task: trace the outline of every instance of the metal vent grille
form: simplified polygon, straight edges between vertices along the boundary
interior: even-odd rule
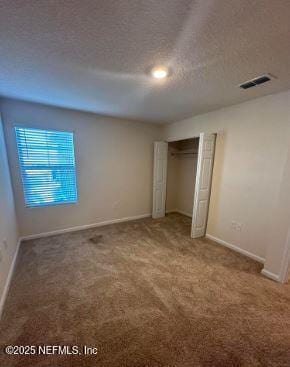
[[[271,80],[271,78],[269,74],[265,74],[265,75],[260,76],[253,79],[245,82],[239,85],[240,88],[244,89],[248,89],[256,86],[267,82]]]

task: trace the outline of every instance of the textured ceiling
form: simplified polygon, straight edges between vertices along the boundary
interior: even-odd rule
[[[280,0],[128,0],[0,0],[0,95],[116,116],[162,123],[170,122],[261,96],[290,88],[290,0]],[[237,84],[267,72],[277,75],[277,79],[263,85],[245,91],[238,88]],[[163,82],[152,80],[147,73],[148,69],[155,64],[169,65],[171,72],[170,78]]]

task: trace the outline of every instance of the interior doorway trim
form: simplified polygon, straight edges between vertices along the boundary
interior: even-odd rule
[[[195,138],[199,138],[201,133],[198,133],[194,135],[189,135],[181,137],[171,137],[166,139],[165,141],[169,143],[171,142],[175,142],[183,140],[193,139]]]
[[[286,243],[284,249],[282,261],[281,270],[279,276],[279,281],[282,283],[287,283],[288,281],[289,275],[290,257],[290,228],[288,231]]]
[[[274,273],[267,269],[267,261],[264,263],[266,263],[264,267],[261,272],[264,275],[269,278],[281,283],[286,283],[289,281],[290,259],[290,227],[287,234],[287,238],[285,242],[282,258],[280,265],[280,269],[278,273]]]
[[[194,238],[205,236],[206,232],[208,214],[209,210],[209,203],[211,191],[213,163],[214,159],[217,133],[206,133],[202,132],[197,134],[188,135],[184,137],[170,137],[163,141],[158,141],[154,143],[154,161],[153,184],[153,199],[152,218],[160,218],[165,216],[165,202],[166,192],[167,170],[167,161],[168,143],[191,139],[199,139],[197,170],[195,185],[195,196],[193,204],[191,237]]]

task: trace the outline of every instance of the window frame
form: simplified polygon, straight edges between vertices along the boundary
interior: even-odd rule
[[[64,130],[49,128],[26,124],[21,123],[21,124],[17,123],[13,124],[15,148],[17,157],[16,159],[18,166],[19,181],[21,186],[23,203],[25,208],[29,210],[32,209],[46,208],[49,207],[58,206],[75,205],[79,203],[79,196],[78,173],[78,168],[76,151],[75,138],[75,134],[76,134],[75,130]],[[16,128],[38,130],[55,132],[64,133],[72,133],[73,148],[75,167],[75,179],[76,197],[76,201],[66,202],[60,202],[44,203],[40,205],[30,205],[26,202],[25,193],[24,183],[21,166],[17,137]]]

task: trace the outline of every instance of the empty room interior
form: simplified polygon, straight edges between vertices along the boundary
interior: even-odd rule
[[[0,0],[0,366],[43,367],[49,366],[152,367],[290,367],[290,0],[134,0],[24,0]]]

